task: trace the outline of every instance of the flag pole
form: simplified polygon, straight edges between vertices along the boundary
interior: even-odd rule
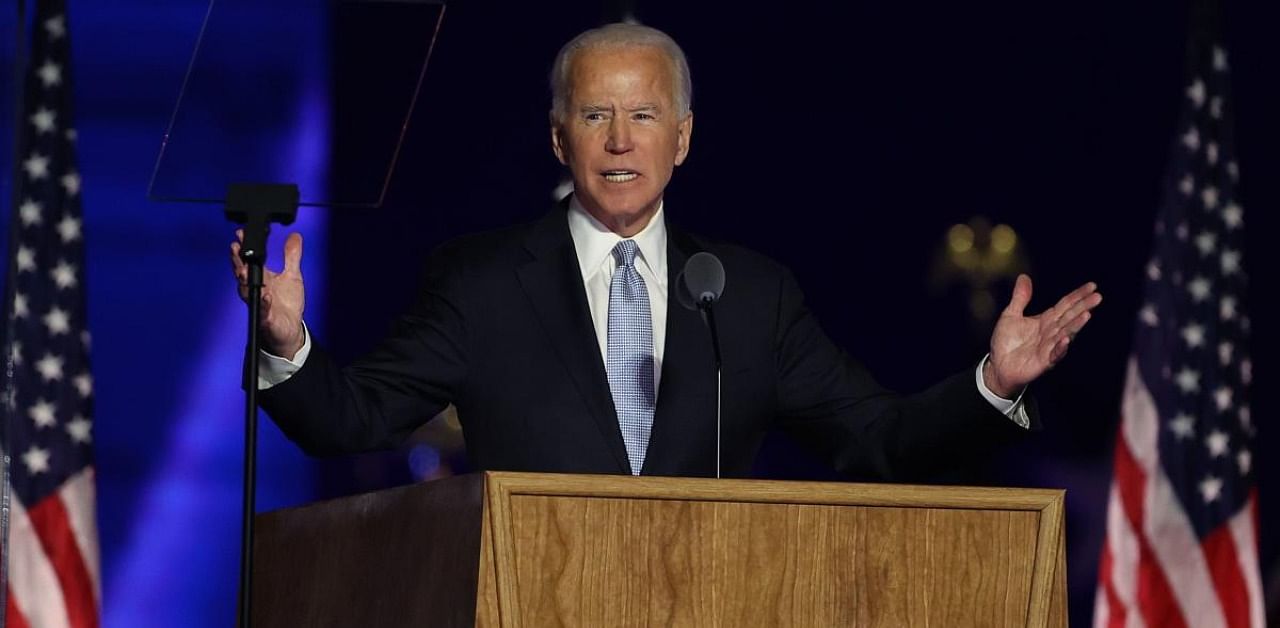
[[[10,473],[10,433],[9,426],[12,414],[14,369],[12,353],[9,349],[14,333],[12,317],[6,316],[4,343],[4,377],[3,398],[0,402],[4,418],[0,425],[0,481],[0,578],[0,628],[7,626],[9,546],[9,533],[11,508]],[[23,107],[25,95],[26,19],[26,0],[16,0],[16,17],[13,30],[14,52],[13,74],[14,86],[14,136],[12,148],[13,167],[10,211],[15,212],[19,202],[18,196],[19,156]],[[12,306],[16,274],[16,266],[10,263],[7,273],[5,311]],[[11,228],[9,242],[10,252],[17,245],[18,231]]]

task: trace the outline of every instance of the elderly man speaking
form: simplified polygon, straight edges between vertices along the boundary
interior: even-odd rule
[[[1021,275],[992,335],[989,354],[973,366],[916,395],[902,396],[880,387],[863,366],[832,344],[804,304],[800,290],[786,267],[750,250],[685,233],[668,221],[663,190],[690,152],[693,124],[690,69],[680,47],[663,32],[639,25],[613,24],[582,33],[560,49],[552,71],[551,143],[554,154],[571,171],[575,193],[536,223],[460,238],[434,251],[416,303],[372,352],[341,369],[303,325],[302,239],[297,233],[287,238],[283,272],[266,274],[261,332],[267,352],[259,377],[262,405],[290,438],[314,455],[393,447],[451,403],[456,406],[470,460],[476,469],[689,476],[747,475],[767,430],[778,426],[839,471],[865,479],[910,480],[981,454],[1038,426],[1036,412],[1022,396],[1025,387],[1060,360],[1102,297],[1089,282],[1037,316],[1023,314],[1033,289],[1029,278]],[[722,353],[721,390],[702,314],[679,304],[676,279],[689,256],[706,251],[721,259],[728,281],[715,311]],[[231,260],[245,296],[238,242],[231,244]],[[722,400],[722,427],[717,429],[717,399]]]

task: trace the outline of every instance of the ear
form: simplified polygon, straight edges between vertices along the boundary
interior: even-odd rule
[[[553,112],[549,116],[552,148],[554,153],[561,164],[567,166],[567,151],[564,144],[565,140],[563,127]]]
[[[674,163],[677,166],[681,165],[685,160],[690,149],[691,136],[693,125],[693,113],[691,110],[682,121],[679,122],[677,130],[678,135],[677,142],[677,151]]]

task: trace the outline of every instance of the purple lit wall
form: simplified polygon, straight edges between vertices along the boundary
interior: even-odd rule
[[[70,2],[69,25],[73,48],[80,169],[83,175],[89,304],[98,405],[94,431],[97,462],[99,524],[103,567],[102,615],[106,626],[225,626],[234,623],[238,574],[243,412],[239,375],[245,338],[245,309],[233,291],[225,250],[233,234],[219,206],[152,203],[147,198],[147,184],[207,3],[187,2]],[[325,185],[329,143],[328,58],[317,55],[302,78],[308,97],[286,104],[296,110],[294,121],[263,141],[279,152],[279,178],[313,188]],[[258,508],[264,510],[310,500],[315,493],[312,464],[265,419],[260,438]],[[323,211],[303,210],[296,228],[305,234],[308,255],[304,261],[314,329],[323,329],[326,221]],[[291,17],[292,44],[324,52],[325,23],[305,14]],[[243,53],[271,65],[275,48],[256,37],[251,24],[246,24]],[[208,127],[204,137],[187,138],[217,150],[219,128]],[[283,233],[275,233],[271,266],[278,267]],[[230,71],[242,60],[212,58]]]

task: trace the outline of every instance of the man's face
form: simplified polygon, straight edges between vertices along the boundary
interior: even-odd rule
[[[658,48],[629,46],[582,50],[572,61],[565,119],[552,122],[552,143],[557,158],[571,170],[577,199],[589,213],[617,233],[625,237],[638,233],[655,213],[675,166],[682,164],[688,152],[692,123],[692,113],[681,119],[675,105],[673,66]]]

